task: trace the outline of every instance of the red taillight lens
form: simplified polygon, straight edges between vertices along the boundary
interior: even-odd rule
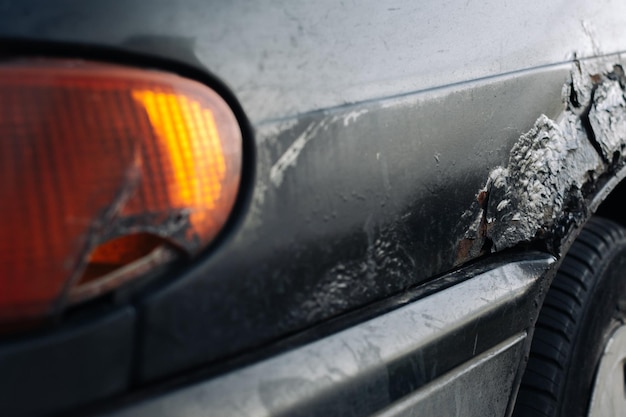
[[[241,132],[235,117],[223,99],[205,85],[170,74],[85,62],[47,60],[12,63],[0,66],[0,322],[45,315],[68,302],[82,300],[107,290],[159,263],[171,260],[176,253],[196,254],[212,240],[223,226],[233,207],[240,180],[242,153]]]

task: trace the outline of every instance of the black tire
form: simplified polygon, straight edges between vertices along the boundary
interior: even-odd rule
[[[595,217],[586,225],[564,259],[547,294],[536,324],[528,362],[518,395],[513,415],[517,417],[573,417],[586,415],[594,382],[594,375],[606,342],[613,331],[624,322],[626,299],[626,229],[608,220]]]

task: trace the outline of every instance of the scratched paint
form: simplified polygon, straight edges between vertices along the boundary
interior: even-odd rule
[[[368,112],[368,109],[359,109],[348,113],[336,115],[331,115],[319,121],[316,121],[308,125],[304,131],[298,136],[281,156],[277,160],[270,169],[269,177],[274,186],[278,187],[282,184],[285,173],[291,167],[295,167],[300,154],[304,149],[308,142],[315,138],[320,130],[326,130],[331,126],[335,124],[340,123],[345,127],[357,121],[359,117]],[[292,126],[288,126],[290,129]]]

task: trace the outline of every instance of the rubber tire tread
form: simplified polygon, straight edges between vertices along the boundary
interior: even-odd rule
[[[584,317],[587,304],[597,279],[612,255],[610,248],[622,244],[626,238],[626,230],[621,226],[607,219],[592,217],[575,240],[560,267],[547,294],[536,324],[528,362],[519,390],[513,415],[517,417],[552,417],[559,416],[561,412],[561,403],[579,328],[579,323]]]

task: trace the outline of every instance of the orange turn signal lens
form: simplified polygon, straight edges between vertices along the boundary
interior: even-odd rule
[[[98,295],[181,255],[193,256],[207,246],[222,228],[231,212],[239,188],[242,159],[241,131],[234,115],[224,100],[211,89],[199,83],[172,74],[80,61],[52,60],[3,63],[0,67],[0,322],[39,317],[58,311],[66,305]]]

